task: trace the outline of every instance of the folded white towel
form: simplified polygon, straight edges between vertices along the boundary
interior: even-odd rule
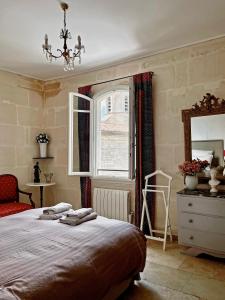
[[[55,214],[43,214],[39,216],[39,219],[42,220],[56,220],[62,218],[64,215],[65,217],[67,213],[71,211],[72,213],[73,211],[72,209],[61,213]]]
[[[72,208],[72,205],[68,203],[67,203],[62,202],[54,206],[47,208],[46,207],[43,211],[43,214],[49,215],[53,214],[57,214],[62,212],[67,211]]]
[[[66,215],[68,217],[72,217],[76,219],[80,219],[92,213],[93,211],[93,209],[91,208],[80,208],[82,209],[72,210],[67,212]]]
[[[79,225],[80,224],[97,218],[97,214],[96,212],[92,212],[92,213],[80,219],[79,219],[72,217],[67,217],[65,216],[60,219],[59,218],[59,222],[73,226]]]

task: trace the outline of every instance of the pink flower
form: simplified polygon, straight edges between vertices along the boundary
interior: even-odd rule
[[[178,166],[179,169],[182,175],[191,175],[193,176],[200,172],[204,169],[209,165],[208,161],[204,160],[205,161],[197,160],[193,160],[191,161],[186,161],[181,165]]]

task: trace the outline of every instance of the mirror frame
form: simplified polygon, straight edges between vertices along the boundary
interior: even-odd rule
[[[194,117],[205,116],[221,114],[225,114],[225,100],[223,99],[218,98],[213,95],[209,93],[206,93],[206,96],[203,96],[203,99],[199,101],[199,105],[197,102],[189,109],[182,110],[182,120],[184,128],[184,134],[185,156],[185,160],[189,162],[192,158],[191,151],[191,118]]]

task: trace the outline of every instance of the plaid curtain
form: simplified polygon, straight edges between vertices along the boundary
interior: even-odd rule
[[[90,115],[86,113],[78,113],[78,127],[79,149],[79,158],[80,170],[81,172],[90,171],[89,168],[89,161],[90,159],[89,154],[90,150],[89,146],[90,142],[89,138],[90,134]],[[88,177],[80,177],[81,200],[81,203],[82,207],[91,207],[91,179]],[[78,102],[78,109],[83,110],[89,110],[90,108],[90,103],[79,97]],[[87,86],[78,88],[79,93],[90,97],[91,95],[91,86]]]
[[[136,160],[135,193],[135,223],[139,228],[140,224],[141,216],[143,199],[142,194],[142,190],[145,184],[145,176],[155,171],[155,155],[154,136],[153,113],[152,86],[152,72],[147,72],[149,73],[145,73],[134,75],[133,77],[135,100],[135,110],[136,132]],[[152,225],[154,222],[154,201],[152,201],[154,197],[153,193],[147,193],[147,200],[150,212],[151,219]],[[146,224],[146,219],[144,225],[144,230],[146,234],[148,230]],[[153,184],[155,182],[150,182]]]

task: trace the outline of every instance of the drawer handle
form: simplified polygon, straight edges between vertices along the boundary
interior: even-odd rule
[[[189,239],[192,240],[195,238],[192,236],[190,236]]]
[[[192,203],[188,203],[188,206],[191,207],[192,205]]]
[[[189,223],[193,223],[193,220],[191,219],[189,219]]]

